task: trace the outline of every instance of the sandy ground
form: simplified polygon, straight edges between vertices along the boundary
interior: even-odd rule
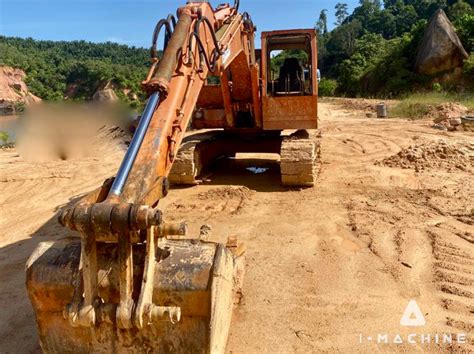
[[[323,166],[316,187],[302,190],[286,190],[279,186],[279,163],[273,156],[255,155],[222,162],[213,172],[205,184],[190,188],[174,188],[161,205],[169,219],[186,219],[193,233],[204,223],[211,224],[216,238],[222,240],[229,236],[237,236],[247,244],[247,266],[242,303],[235,309],[228,345],[228,352],[420,352],[473,350],[474,302],[474,182],[472,170],[435,168],[421,171],[376,165],[375,162],[396,154],[402,147],[444,139],[453,143],[473,141],[473,133],[447,133],[431,129],[429,121],[383,120],[366,117],[364,113],[333,101],[320,104]],[[24,264],[38,242],[60,237],[64,231],[55,221],[55,212],[73,198],[93,189],[116,170],[124,149],[113,141],[97,149],[95,157],[65,161],[34,163],[23,161],[14,150],[0,151],[0,352],[33,352],[39,350],[34,318],[24,286]],[[424,327],[405,327],[400,325],[400,319],[410,299],[415,299],[426,319]],[[466,333],[468,344],[435,344],[435,333]],[[408,333],[432,334],[431,344],[422,344],[419,335],[415,344],[406,343]],[[378,334],[388,334],[389,344],[374,344]],[[255,174],[245,169],[252,166],[269,168],[265,173]],[[397,333],[402,336],[403,344],[392,343]]]

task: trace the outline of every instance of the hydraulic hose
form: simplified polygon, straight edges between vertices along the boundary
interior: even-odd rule
[[[205,63],[209,70],[209,71],[213,72],[215,71],[216,63],[218,59],[223,53],[221,49],[218,41],[213,27],[211,23],[207,17],[201,16],[195,23],[194,30],[191,34],[190,39],[188,45],[188,50],[191,54],[193,46],[193,42],[192,39],[195,39],[199,51],[200,57],[201,67],[203,62]],[[204,46],[200,38],[200,27],[203,22],[205,23],[211,35],[212,40],[214,45],[214,48],[210,56],[207,56]]]
[[[153,92],[158,91],[166,98],[168,91],[168,85],[176,68],[178,59],[180,56],[179,54],[187,39],[192,21],[190,14],[186,13],[182,13],[176,25],[162,57],[159,62],[156,70],[151,80],[147,85],[147,92]],[[171,23],[167,22],[168,26]]]
[[[163,19],[159,21],[155,27],[153,35],[151,51],[151,55],[152,59],[157,58],[157,41],[162,28],[165,27],[166,31],[165,33],[164,44],[163,50],[165,50],[172,35],[173,29],[171,26],[171,22],[167,19]]]

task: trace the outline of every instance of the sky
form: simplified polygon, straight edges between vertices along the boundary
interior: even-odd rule
[[[153,30],[157,21],[171,13],[175,13],[177,8],[184,5],[187,0],[52,0],[0,0],[0,35],[49,40],[83,40],[95,42],[104,42],[109,41],[139,47],[149,47]],[[328,9],[328,24],[331,29],[335,20],[334,15],[334,6],[339,0],[306,0],[302,1],[264,0],[240,0],[240,11],[247,11],[251,16],[259,31],[298,28],[312,28],[322,9]],[[357,0],[344,1],[349,4],[349,13],[356,6]],[[214,7],[226,0],[210,1]]]

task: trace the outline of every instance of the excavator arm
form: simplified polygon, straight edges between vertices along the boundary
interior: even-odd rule
[[[161,60],[153,58],[154,62],[147,79],[143,84],[150,97],[128,152],[120,168],[109,194],[111,200],[117,199],[121,202],[155,205],[167,193],[167,178],[187,128],[190,122],[196,102],[209,74],[221,77],[233,60],[243,53],[247,59],[246,71],[257,70],[253,46],[254,36],[254,27],[247,15],[243,16],[237,12],[237,8],[226,5],[222,5],[215,10],[206,2],[190,4],[178,10],[178,21],[171,34],[172,24],[162,26],[169,32],[165,37],[165,48]],[[156,29],[154,37],[155,42],[160,28]],[[257,76],[253,75],[257,84]]]

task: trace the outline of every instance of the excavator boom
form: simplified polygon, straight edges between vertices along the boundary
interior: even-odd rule
[[[191,3],[178,10],[178,21],[167,42],[161,59],[153,58],[155,63],[143,85],[150,97],[129,151],[136,152],[127,154],[114,182],[109,198],[117,198],[122,202],[155,205],[163,195],[163,190],[167,190],[166,181],[186,130],[190,123],[195,105],[208,76],[212,72],[217,75],[222,72],[241,54],[250,57],[249,41],[253,42],[254,27],[248,19],[244,21],[242,15],[238,14],[236,8],[228,5],[222,5],[215,10],[206,2]],[[245,70],[250,70],[250,62]],[[259,82],[255,81],[255,87]]]

